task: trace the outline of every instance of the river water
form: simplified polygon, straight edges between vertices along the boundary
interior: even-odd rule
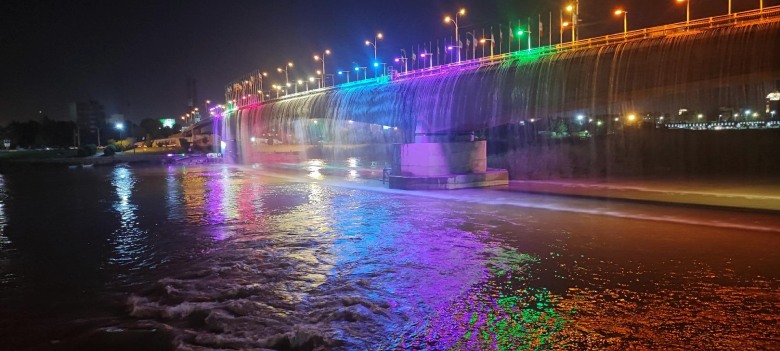
[[[325,172],[311,165],[304,176],[229,165],[179,166],[123,166],[63,170],[29,169],[7,170],[0,179],[0,349],[18,350],[259,349],[292,350],[407,350],[629,349],[771,349],[780,346],[780,220],[776,215],[513,193],[502,188],[440,192],[399,192],[387,190],[370,170]]]

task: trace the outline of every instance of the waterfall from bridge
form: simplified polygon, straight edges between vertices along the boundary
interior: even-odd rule
[[[737,111],[750,107],[763,113],[767,93],[778,88],[780,80],[780,22],[769,22],[703,31],[681,31],[675,34],[554,53],[544,53],[542,49],[514,53],[511,59],[495,64],[437,69],[408,78],[354,83],[244,108],[227,117],[224,139],[233,142],[240,160],[247,163],[257,162],[262,156],[297,153],[313,157],[342,160],[352,156],[380,162],[389,160],[391,143],[411,143],[421,135],[436,135],[451,139],[476,131],[478,137],[492,138],[489,131],[504,128],[505,133],[537,134],[543,131],[554,131],[556,120],[573,121],[578,115],[593,123],[592,134],[607,134],[620,128],[628,114],[673,119],[689,113],[703,114],[710,120],[735,116],[722,117],[722,110]]]

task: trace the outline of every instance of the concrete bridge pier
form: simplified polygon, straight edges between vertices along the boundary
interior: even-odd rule
[[[434,133],[422,131],[418,127],[415,136],[415,143],[394,144],[393,149],[392,171],[389,184],[391,189],[421,190],[454,189],[504,185],[508,185],[508,171],[500,169],[487,169],[487,142],[483,140],[476,140],[473,132],[456,132]]]

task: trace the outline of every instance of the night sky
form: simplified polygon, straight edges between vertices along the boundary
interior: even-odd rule
[[[196,78],[199,100],[223,101],[225,84],[257,67],[270,73],[267,83],[284,83],[284,75],[275,71],[290,60],[296,65],[290,72],[290,80],[311,76],[320,65],[312,56],[328,48],[334,53],[326,60],[328,73],[353,67],[352,61],[368,67],[373,58],[373,48],[363,44],[380,30],[386,37],[378,43],[379,62],[391,62],[400,50],[453,35],[453,26],[443,23],[443,17],[464,6],[468,13],[460,21],[461,35],[468,30],[493,27],[540,14],[546,27],[550,10],[556,27],[558,22],[559,1],[505,0],[443,1],[419,0],[369,1],[341,0],[317,1],[248,1],[152,1],[136,0],[78,1],[3,0],[0,5],[0,124],[34,118],[41,112],[55,119],[68,119],[68,102],[94,99],[104,105],[107,116],[119,112],[135,122],[145,118],[178,117],[187,111],[186,78]],[[580,38],[622,32],[622,20],[611,13],[617,6],[629,10],[629,29],[685,21],[685,6],[670,0],[580,0]],[[691,4],[692,19],[726,13],[728,0],[694,0]],[[759,0],[733,0],[733,11],[757,8]],[[764,0],[764,6],[780,5],[780,0]],[[553,37],[557,42],[558,28],[554,27]]]

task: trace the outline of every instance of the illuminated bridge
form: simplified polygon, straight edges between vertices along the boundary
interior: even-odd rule
[[[391,144],[467,142],[483,138],[488,131],[503,128],[509,132],[524,129],[535,133],[554,130],[554,121],[578,119],[593,125],[592,133],[608,132],[634,120],[634,116],[666,116],[667,121],[692,115],[712,120],[723,111],[760,110],[759,118],[771,119],[766,98],[780,83],[780,6],[751,11],[650,28],[438,66],[289,95],[260,102],[262,95],[248,93],[255,87],[231,89],[226,111],[216,111],[221,118],[226,152],[245,162],[252,162],[265,153],[286,150],[291,152],[314,148],[331,150],[327,157],[350,155],[385,154],[384,160],[392,159]],[[446,153],[468,153],[472,151],[447,149]],[[255,82],[247,77],[241,84]]]

